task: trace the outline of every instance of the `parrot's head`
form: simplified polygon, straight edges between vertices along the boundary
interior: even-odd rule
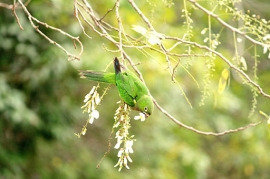
[[[134,107],[137,110],[143,113],[143,115],[144,113],[146,117],[150,116],[153,112],[154,108],[154,104],[152,98],[150,96],[146,95],[145,95],[141,97],[136,103]]]

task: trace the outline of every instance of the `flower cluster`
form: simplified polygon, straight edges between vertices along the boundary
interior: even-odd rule
[[[87,112],[89,115],[89,122],[91,125],[94,121],[94,119],[98,119],[99,117],[99,112],[95,109],[98,104],[99,106],[100,100],[99,95],[97,91],[97,88],[99,87],[94,86],[93,87],[90,91],[85,97],[84,101],[85,105],[84,105],[80,108],[84,109],[83,112]]]
[[[117,156],[119,157],[119,159],[117,163],[114,167],[118,167],[119,165],[119,172],[124,166],[128,169],[129,169],[128,162],[132,162],[132,159],[131,159],[129,154],[134,152],[132,148],[134,140],[135,142],[134,135],[130,136],[129,131],[128,131],[131,126],[130,123],[130,119],[129,114],[130,108],[128,105],[121,101],[119,107],[116,111],[114,119],[115,119],[115,122],[113,128],[119,128],[116,133],[116,137],[117,141],[116,145],[114,147],[115,149],[119,149]]]
[[[139,120],[139,118],[142,122],[145,121],[146,116],[145,115],[145,114],[140,112],[139,115],[134,117],[134,120]]]
[[[79,137],[82,135],[85,135],[87,128],[86,128],[88,123],[92,124],[94,121],[94,120],[99,118],[99,113],[96,109],[97,105],[99,105],[101,100],[97,91],[97,90],[99,86],[93,86],[93,87],[90,91],[85,97],[84,102],[85,103],[81,108],[83,109],[83,113],[86,112],[88,113],[89,117],[87,120],[87,122],[83,127],[80,133],[76,134],[75,135]]]

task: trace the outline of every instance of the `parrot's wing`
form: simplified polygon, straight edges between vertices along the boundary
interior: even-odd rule
[[[126,103],[130,105],[130,106],[134,106],[135,105],[135,101],[134,101],[137,96],[138,88],[135,82],[134,78],[130,73],[122,72],[120,73],[118,73],[116,78],[117,78],[116,82],[117,84],[118,90],[119,88],[120,95]]]
[[[125,90],[126,90],[128,94],[134,98],[136,97],[137,93],[138,90],[134,80],[133,76],[132,76],[128,73],[124,72],[123,75],[124,77],[124,81],[123,86]]]

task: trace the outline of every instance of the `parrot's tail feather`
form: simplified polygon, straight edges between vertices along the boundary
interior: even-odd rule
[[[115,74],[119,74],[117,73],[121,72],[121,66],[119,60],[118,61],[117,57],[115,57],[114,62]]]
[[[86,71],[80,71],[79,76],[80,74],[80,78],[84,78],[89,80],[101,82],[106,83],[110,83],[115,84],[115,75],[114,73],[100,72],[88,70]]]

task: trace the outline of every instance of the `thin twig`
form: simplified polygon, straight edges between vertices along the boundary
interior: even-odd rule
[[[115,9],[116,4],[116,2],[113,7],[106,12],[99,20],[100,21],[102,21],[112,10],[113,12],[114,7]]]
[[[215,19],[223,25],[229,29],[233,32],[234,32],[244,37],[253,43],[261,46],[265,46],[266,44],[260,42],[247,35],[247,34],[236,28],[235,28],[232,26],[228,24],[224,21],[217,15],[203,7],[198,3],[197,4],[196,0],[189,0],[189,2],[190,2],[198,8],[207,14]]]
[[[173,69],[172,72],[172,78],[171,76],[173,82],[174,81],[176,80],[174,79],[175,77],[176,70],[179,65],[180,61],[180,57],[177,63]]]
[[[169,39],[179,41],[183,43],[192,45],[197,47],[201,49],[205,49],[205,50],[214,54],[218,56],[219,57],[233,69],[243,76],[252,86],[256,87],[261,95],[270,99],[270,95],[264,92],[262,88],[257,83],[250,79],[250,77],[242,70],[229,61],[224,55],[214,50],[207,46],[201,45],[197,43],[184,40],[180,38],[174,37],[170,37],[168,36],[164,38],[167,39]]]
[[[15,10],[16,8],[16,1],[14,0],[13,6],[12,9],[13,15],[15,16],[17,24],[18,24],[21,30],[24,30],[24,28],[23,28],[17,15]]]
[[[179,126],[194,132],[199,134],[206,135],[221,136],[227,134],[238,132],[246,129],[250,127],[254,127],[260,124],[266,120],[262,120],[256,123],[251,123],[245,126],[239,127],[240,128],[226,130],[222,132],[207,132],[196,129],[193,127],[186,125],[175,118],[171,115],[159,105],[155,99],[153,97],[153,100],[158,109],[169,118]]]
[[[61,49],[66,53],[70,60],[71,59],[75,59],[79,60],[81,55],[82,55],[83,51],[83,45],[81,41],[80,42],[79,37],[75,37],[67,33],[62,30],[49,25],[45,23],[40,21],[31,15],[27,8],[26,7],[21,1],[22,0],[18,0],[19,3],[23,9],[25,13],[26,13],[31,24],[34,29],[47,40],[51,43],[55,45]],[[38,26],[34,24],[34,22],[32,21],[34,21],[39,24],[45,26],[47,28],[57,31],[66,36],[67,36],[73,40],[79,43],[80,45],[81,50],[78,56],[74,55],[70,53],[62,46],[47,36],[41,31],[40,31]]]
[[[122,51],[123,53],[122,40],[122,32],[123,26],[121,20],[121,18],[119,12],[120,4],[120,0],[116,0],[115,6],[116,8],[115,7],[116,11],[116,16],[119,29],[118,35],[119,39],[119,43],[118,47],[120,52],[121,52],[121,56],[123,60],[123,55]]]
[[[148,19],[138,7],[134,2],[133,0],[129,0],[129,2],[135,10],[141,17],[146,24],[147,24],[151,31],[156,32],[154,28]]]
[[[1,7],[12,10],[14,6],[14,4],[1,3],[0,1],[0,7]]]

